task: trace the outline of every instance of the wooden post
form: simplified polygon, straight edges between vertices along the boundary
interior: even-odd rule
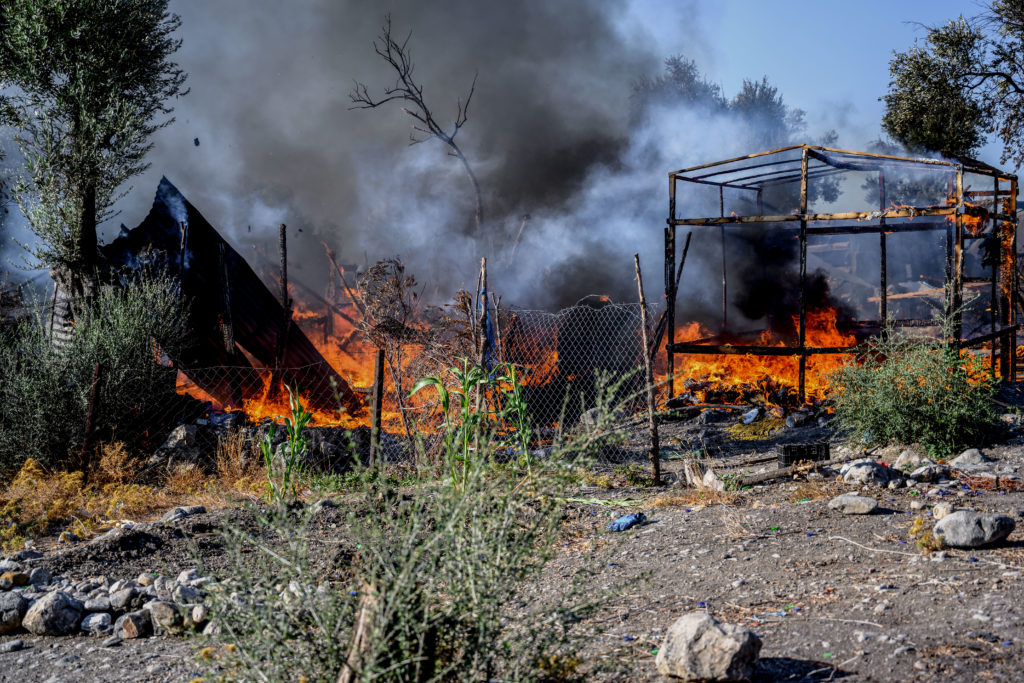
[[[95,363],[94,370],[87,407],[86,421],[81,454],[81,461],[83,469],[83,484],[87,483],[91,468],[91,449],[95,418],[98,400],[98,392],[101,376],[101,363]]]
[[[887,244],[885,228],[885,216],[879,218],[880,227],[879,235],[880,259],[880,281],[879,304],[879,319],[881,323],[881,328],[884,334],[887,324]],[[884,171],[880,170],[878,179],[879,185],[879,209],[885,212],[887,204],[885,180]]]
[[[661,486],[660,465],[660,452],[657,422],[655,415],[653,377],[650,356],[647,352],[648,344],[648,318],[641,271],[638,254],[634,254],[634,260],[641,310],[642,335],[646,393],[648,412],[648,422],[650,441],[650,453],[652,480],[654,486]]]
[[[384,370],[384,349],[377,349],[375,353],[374,378],[372,401],[371,432],[369,466],[374,467],[378,462],[378,457],[382,465],[384,460],[380,455],[380,447]]]
[[[962,166],[958,165],[956,169],[955,185],[956,193],[955,233],[954,252],[954,301],[953,322],[954,326],[953,333],[955,346],[959,350],[962,334],[963,279],[964,275],[964,245],[963,222],[964,201],[963,172]]]

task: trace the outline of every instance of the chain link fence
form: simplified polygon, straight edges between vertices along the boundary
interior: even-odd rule
[[[154,466],[197,451],[212,459],[218,440],[239,429],[253,440],[262,439],[271,421],[279,423],[290,414],[287,386],[296,390],[302,404],[315,415],[309,433],[311,459],[320,467],[343,470],[354,456],[366,461],[370,453],[373,386],[364,386],[372,375],[374,349],[361,341],[349,341],[348,360],[363,369],[358,375],[333,367],[352,391],[366,398],[363,411],[344,410],[341,391],[326,364],[283,369],[251,366],[186,367],[170,361],[154,344],[153,366],[133,371],[89,364],[73,357],[73,343],[62,356],[55,351],[47,363],[24,357],[45,340],[45,333],[20,348],[12,336],[19,327],[8,321],[0,326],[5,364],[38,373],[28,367],[35,363],[47,371],[28,388],[22,383],[10,383],[3,388],[5,407],[17,406],[20,416],[0,423],[0,450],[43,458],[45,449],[56,450],[56,459],[78,454],[87,458],[86,447],[107,441],[123,441],[139,453],[151,455]],[[617,422],[625,422],[647,407],[644,391],[642,318],[640,305],[597,302],[554,312],[502,308],[495,317],[493,361],[516,365],[536,454],[543,456],[560,433],[596,428],[600,411],[613,411]],[[412,385],[425,373],[435,373],[451,391],[458,387],[445,365],[458,365],[458,358],[432,359],[429,364],[417,357],[416,341],[411,341],[396,364],[390,357],[384,367],[378,456],[387,463],[439,462],[444,417],[436,392],[422,391],[410,396]],[[646,459],[646,443],[604,449],[600,455],[605,464]],[[50,318],[46,304],[23,309],[15,316],[44,323]],[[485,394],[487,410],[501,408],[499,392]],[[511,425],[502,422],[496,429],[507,432]],[[283,440],[283,429],[277,429],[277,441]]]

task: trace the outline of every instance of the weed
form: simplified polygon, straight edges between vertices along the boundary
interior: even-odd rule
[[[623,479],[628,485],[636,487],[643,487],[651,485],[650,475],[646,469],[636,464],[631,464],[627,465],[619,465],[614,468],[617,475]]]
[[[923,553],[930,553],[936,551],[941,550],[945,547],[942,539],[934,536],[931,532],[926,530],[926,523],[923,518],[919,517],[914,520],[908,531],[908,536]]]

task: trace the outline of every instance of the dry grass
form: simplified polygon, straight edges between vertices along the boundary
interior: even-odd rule
[[[652,507],[677,507],[700,508],[715,505],[731,506],[735,503],[737,496],[736,492],[722,491],[706,488],[697,488],[693,489],[680,489],[660,494],[651,501]]]
[[[760,440],[770,438],[773,434],[781,429],[785,426],[785,420],[780,418],[766,417],[747,425],[740,423],[729,427],[724,430],[735,439],[742,440]]]
[[[810,481],[799,484],[789,497],[789,502],[794,503],[824,499],[833,497],[836,493],[836,487],[830,482],[815,482]]]
[[[237,491],[248,494],[262,495],[266,488],[266,474],[261,458],[254,445],[238,430],[218,439],[215,461],[217,485],[222,491]]]

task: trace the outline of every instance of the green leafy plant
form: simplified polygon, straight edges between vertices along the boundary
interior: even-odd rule
[[[297,476],[301,473],[302,462],[306,455],[309,439],[304,431],[314,416],[302,406],[296,390],[286,386],[289,396],[289,406],[292,416],[284,418],[286,438],[282,445],[280,457],[277,456],[274,441],[276,427],[272,422],[259,444],[265,467],[270,495],[276,503],[280,504],[296,498],[297,493],[296,488]]]
[[[991,400],[997,388],[997,381],[990,376],[982,361],[967,351],[962,352],[941,341],[912,337],[900,331],[890,331],[868,343],[863,351],[831,376],[832,395],[831,402],[835,408],[837,425],[855,440],[874,444],[891,443],[922,443],[935,458],[945,456],[962,448],[978,444],[990,429],[995,417],[995,407]]]

